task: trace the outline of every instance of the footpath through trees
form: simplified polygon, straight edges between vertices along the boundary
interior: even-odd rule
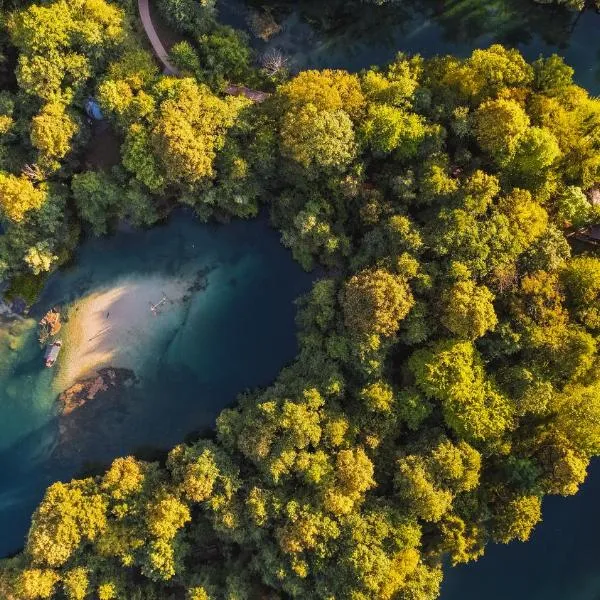
[[[159,37],[152,21],[149,4],[149,0],[138,0],[138,5],[140,16],[144,30],[152,46],[154,52],[164,69],[165,74],[169,75],[180,76],[180,71],[169,61],[169,53],[165,48]],[[258,90],[254,90],[245,86],[229,85],[224,90],[226,94],[236,96],[243,95],[254,102],[259,103],[268,98],[271,94]]]
[[[138,6],[141,20],[146,34],[151,44],[155,54],[164,67],[164,73],[168,75],[179,75],[178,69],[171,64],[167,51],[159,38],[151,18],[149,4],[149,0],[138,0]]]

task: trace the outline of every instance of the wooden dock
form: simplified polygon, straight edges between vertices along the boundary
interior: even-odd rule
[[[229,85],[225,90],[227,94],[235,96],[243,96],[251,100],[256,103],[260,103],[267,99],[271,94],[262,91],[254,90],[244,86]]]

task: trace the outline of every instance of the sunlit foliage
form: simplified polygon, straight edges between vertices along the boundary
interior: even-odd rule
[[[64,236],[61,217],[69,208],[75,222],[101,236],[120,218],[148,226],[177,202],[193,207],[202,219],[255,216],[262,198],[284,242],[304,268],[321,267],[322,277],[298,304],[299,356],[269,388],[247,392],[218,416],[214,439],[178,444],[160,463],[120,457],[102,476],[51,485],[33,517],[24,552],[0,571],[0,593],[21,598],[118,599],[187,597],[191,600],[256,598],[434,600],[439,594],[444,558],[455,564],[480,558],[487,543],[526,540],[540,519],[544,494],[576,494],[592,458],[600,454],[600,408],[598,340],[600,329],[600,259],[568,242],[577,229],[596,223],[599,213],[591,202],[600,186],[600,103],[572,83],[572,71],[557,56],[528,63],[518,52],[496,45],[463,59],[445,56],[428,60],[400,55],[387,67],[352,75],[341,70],[305,71],[285,82],[260,105],[219,93],[226,79],[247,76],[249,50],[235,34],[209,25],[213,2],[165,1],[173,22],[191,37],[173,52],[183,77],[160,76],[146,52],[129,43],[120,10],[102,0],[63,0],[23,9],[10,18],[11,35],[20,52],[18,77],[22,92],[37,99],[24,128],[15,98],[2,96],[0,128],[8,138],[20,127],[26,134],[14,148],[26,147],[40,170],[4,165],[0,175],[0,211],[9,231],[0,238],[0,266],[8,273],[14,255],[36,277],[60,261],[57,247],[37,232],[43,228]],[[122,164],[110,169],[64,169],[72,145],[84,132],[70,101],[83,91],[94,76],[98,99],[111,125],[122,137]]]

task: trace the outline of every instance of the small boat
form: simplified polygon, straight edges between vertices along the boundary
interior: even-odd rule
[[[58,340],[51,344],[52,345],[47,346],[44,358],[45,360],[45,366],[49,368],[50,367],[54,366],[62,346],[62,341]]]

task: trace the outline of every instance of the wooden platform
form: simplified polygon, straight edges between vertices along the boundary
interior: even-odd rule
[[[239,96],[241,95],[257,103],[262,102],[268,98],[271,94],[261,91],[254,90],[243,86],[229,85],[225,90],[226,93],[230,95]]]

